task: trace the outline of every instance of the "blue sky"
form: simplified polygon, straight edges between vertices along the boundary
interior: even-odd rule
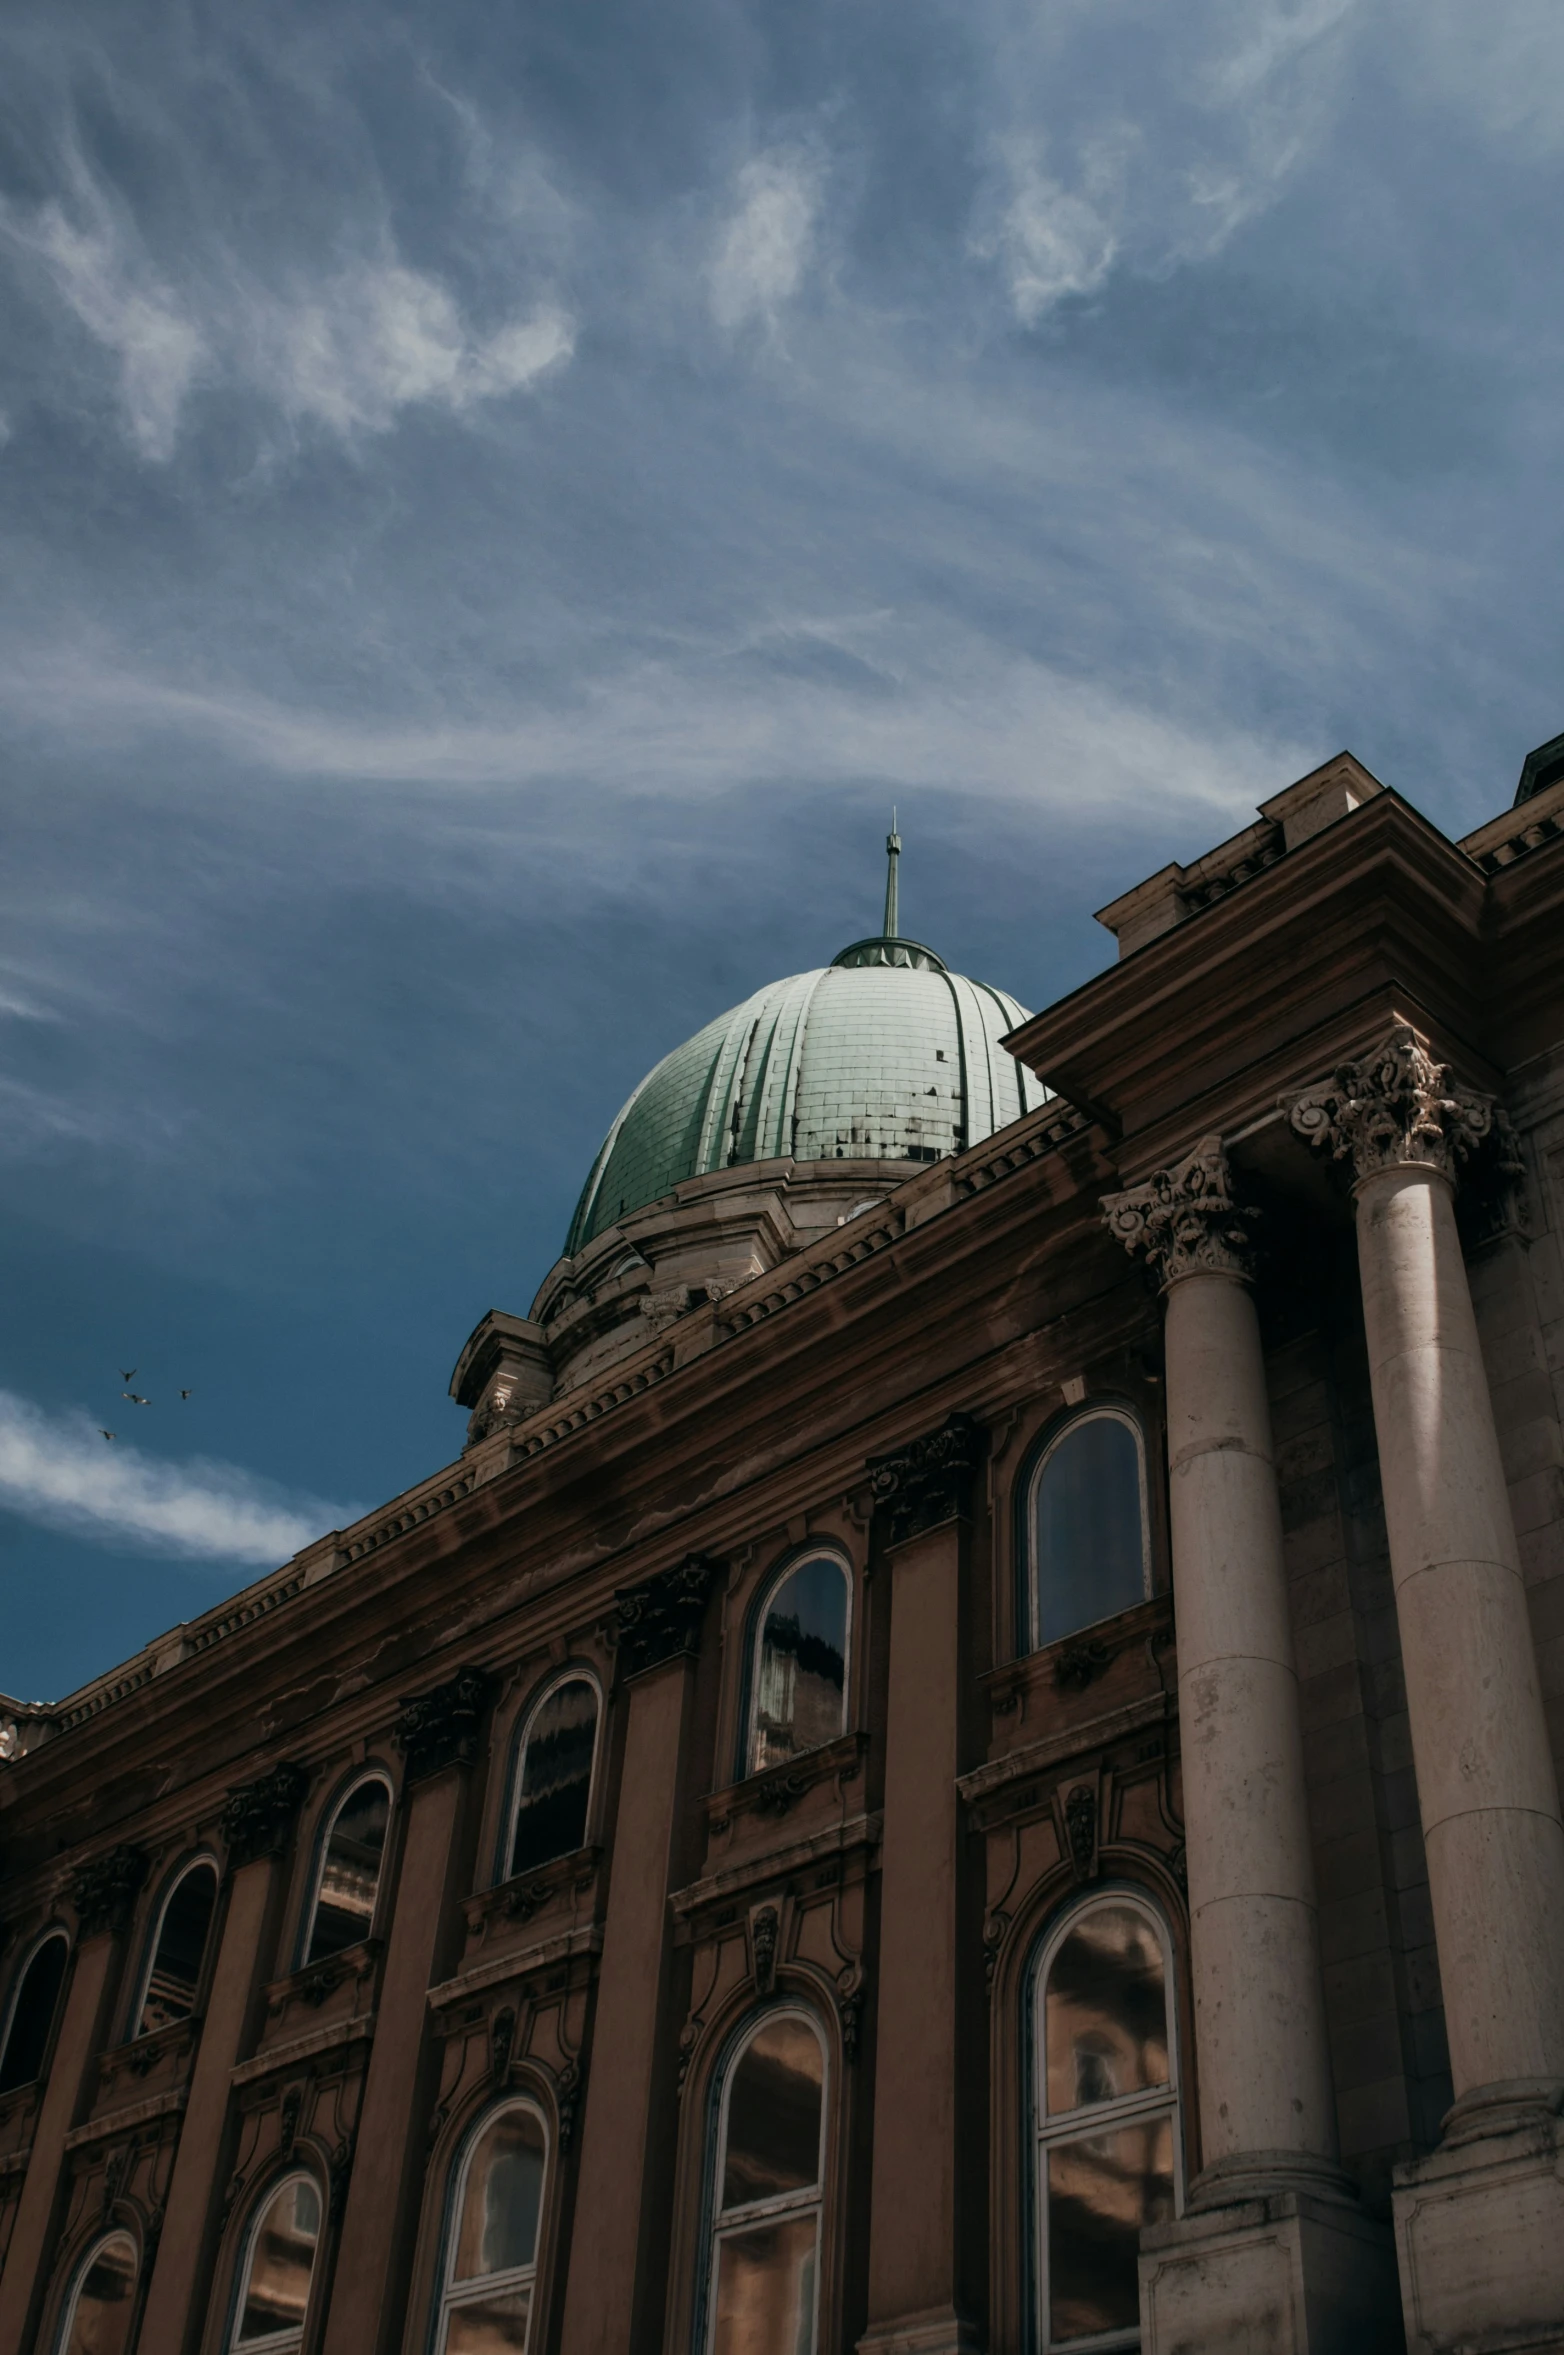
[[[1526,750],[1564,727],[1559,648],[1564,18],[1550,0],[1053,0],[700,0],[268,6],[11,1],[0,24],[0,1287],[0,1690],[51,1699],[459,1451],[448,1370],[484,1309],[528,1307],[608,1118],[651,1061],[760,982],[822,961],[877,921],[888,806],[901,807],[905,928],[1036,1007],[1112,953],[1089,912],[1172,856],[1194,857],[1344,743],[1453,833],[1506,804]]]

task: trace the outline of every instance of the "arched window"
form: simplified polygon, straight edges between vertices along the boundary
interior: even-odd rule
[[[1097,1623],[1144,1600],[1150,1592],[1150,1557],[1142,1437],[1137,1423],[1125,1412],[1107,1408],[1076,1417],[1050,1442],[1037,1464],[1026,1493],[1029,1612],[1034,1649]]]
[[[807,2013],[792,2009],[770,2011],[748,2033],[723,2074],[714,2135],[705,2355],[811,2355],[816,2339],[818,2265],[824,2159],[825,2052],[819,2030]]]
[[[245,2246],[233,2332],[229,2345],[232,2355],[297,2355],[301,2349],[323,2212],[318,2188],[310,2176],[300,2171],[284,2179],[268,2195],[258,2209]]]
[[[89,2251],[75,2277],[57,2343],[58,2355],[125,2355],[129,2345],[138,2270],[137,2248],[130,2233],[119,2229],[101,2238]]]
[[[306,1964],[359,1943],[371,1934],[390,1813],[391,1794],[384,1778],[376,1774],[355,1784],[336,1807],[324,1845],[305,1948]]]
[[[1164,1926],[1148,1906],[1126,1893],[1114,1893],[1070,1912],[1043,1945],[1034,1982],[1033,2036],[1038,2345],[1051,2351],[1086,2342],[1094,2349],[1139,2346],[1138,2260],[1140,2230],[1173,2217],[1182,2192],[1176,2060],[1170,2017],[1170,1956]]]
[[[147,1973],[132,2032],[137,2039],[190,2016],[194,2008],[218,1890],[216,1867],[203,1859],[183,1872],[170,1890],[160,1914]]]
[[[542,2116],[529,2102],[515,2101],[488,2116],[470,2140],[456,2177],[442,2277],[442,2301],[435,2355],[525,2355],[530,2339],[539,2229],[547,2160],[547,2134]]]
[[[546,1692],[530,1712],[521,1743],[505,1869],[506,1877],[531,1870],[581,1847],[585,1842],[599,1718],[598,1692],[591,1678],[577,1674],[566,1677]]]
[[[69,1955],[68,1940],[62,1931],[54,1931],[36,1946],[18,1981],[6,2027],[3,2053],[0,2057],[0,2095],[37,2079],[44,2067]]]
[[[833,1740],[844,1731],[851,1583],[846,1565],[833,1555],[820,1554],[791,1566],[778,1580],[758,1616],[752,1660],[745,1772],[757,1773]]]

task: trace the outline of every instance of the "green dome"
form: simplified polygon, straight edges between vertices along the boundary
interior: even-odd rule
[[[1028,1015],[1010,995],[949,972],[934,952],[898,937],[877,937],[845,949],[831,966],[774,982],[709,1024],[658,1064],[631,1096],[608,1133],[578,1204],[566,1248],[573,1256],[622,1216],[663,1197],[684,1180],[755,1161],[787,1157],[808,1163],[850,1158],[926,1163],[982,1140],[1043,1100],[1043,1088],[998,1043]]]

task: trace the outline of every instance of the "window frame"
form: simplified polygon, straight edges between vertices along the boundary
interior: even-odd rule
[[[37,2073],[0,2093],[0,2102],[6,2101],[29,2085],[43,2084],[49,2072],[73,1955],[73,1942],[63,1924],[53,1920],[36,1934],[13,1971],[0,2024],[0,2070],[7,2058],[21,1993],[32,1967],[46,1946],[54,1940],[62,1941],[66,1949],[65,1962]]]
[[[321,2253],[328,2222],[326,2191],[310,2167],[295,2164],[271,2179],[252,2203],[242,2242],[229,2325],[223,2341],[223,2355],[301,2355],[308,2342],[317,2294],[316,2286]],[[320,2217],[311,2262],[304,2314],[298,2327],[245,2341],[239,2338],[261,2224],[282,2191],[299,2180],[308,2183],[316,2195]]]
[[[308,1897],[303,1916],[297,1949],[299,1969],[310,1968],[311,1952],[323,1878],[332,1832],[347,1803],[370,1782],[378,1782],[386,1790],[388,1803],[386,1833],[381,1855],[373,1909],[363,1938],[374,1937],[385,1900],[386,1868],[391,1855],[393,1831],[397,1814],[397,1789],[387,1768],[373,1764],[354,1774],[324,1813],[314,1846]]]
[[[521,1800],[526,1754],[537,1717],[550,1698],[569,1683],[584,1682],[593,1688],[597,1706],[589,1777],[583,1846],[592,1844],[606,1711],[605,1695],[599,1675],[584,1662],[563,1665],[539,1687],[520,1716],[518,1728],[512,1740],[507,1794],[496,1858],[495,1886],[502,1885],[513,1876],[512,1858]],[[547,1863],[528,1870],[546,1871]]]
[[[213,1874],[213,1902],[188,2019],[198,2016],[210,1968],[212,1942],[222,1890],[222,1871],[215,1856],[203,1849],[178,1866],[167,1881],[145,1944],[143,1962],[135,1983],[134,1998],[126,2025],[126,2042],[138,2042],[159,2031],[155,2029],[142,2030],[140,2026],[155,1966],[167,1911],[182,1884],[197,1870],[208,1869]]]
[[[823,2023],[808,2003],[786,1998],[746,2015],[733,2032],[716,2074],[706,2150],[699,2304],[694,2342],[702,2355],[713,2355],[717,2322],[715,2290],[721,2246],[727,2236],[778,2216],[812,2212],[816,2222],[814,2304],[807,2355],[819,2355],[825,2244],[827,2176],[831,2145],[832,2047]],[[776,2194],[726,2212],[721,2205],[721,2180],[725,2170],[732,2089],[746,2050],[765,2026],[784,2016],[803,2020],[816,2038],[821,2054],[820,2129],[815,2182],[806,2190]]]
[[[1025,2184],[1028,2211],[1024,2244],[1028,2252],[1027,2343],[1033,2355],[1129,2355],[1140,2346],[1140,2325],[1056,2341],[1048,2328],[1049,2297],[1047,2153],[1164,2115],[1170,2119],[1175,2217],[1183,2216],[1185,2203],[1184,2095],[1175,1948],[1170,1923],[1150,1893],[1130,1882],[1102,1882],[1055,1913],[1039,1938],[1023,1980]],[[1168,2085],[1077,2107],[1050,2118],[1047,2107],[1046,1998],[1049,1973],[1060,1948],[1085,1916],[1109,1906],[1127,1906],[1147,1920],[1158,1938],[1162,1959],[1168,2063]]]
[[[139,2234],[124,2222],[104,2226],[95,2234],[73,2270],[58,2325],[51,2342],[55,2355],[65,2355],[74,2326],[81,2295],[93,2263],[111,2241],[123,2238],[131,2243],[134,2256],[131,2297],[131,2325],[137,2323],[136,2308],[142,2287],[143,2250]],[[126,2342],[134,2348],[133,2329]]]
[[[1053,1644],[1068,1642],[1151,1599],[1155,1593],[1153,1541],[1147,1437],[1142,1420],[1132,1407],[1116,1399],[1102,1398],[1073,1409],[1047,1431],[1035,1449],[1019,1491],[1020,1513],[1021,1618],[1026,1654],[1049,1648]],[[1135,1602],[1045,1640],[1041,1633],[1042,1620],[1036,1503],[1048,1467],[1065,1443],[1088,1422],[1114,1419],[1128,1428],[1135,1443],[1138,1467],[1143,1590]]]
[[[846,1614],[843,1671],[842,1723],[830,1740],[838,1740],[850,1730],[853,1716],[852,1697],[855,1626],[855,1574],[853,1564],[843,1550],[830,1543],[810,1545],[789,1555],[762,1585],[750,1610],[743,1706],[740,1727],[738,1779],[746,1780],[755,1775],[777,1771],[777,1762],[766,1768],[754,1763],[757,1733],[758,1695],[764,1646],[764,1629],[774,1600],[794,1574],[816,1560],[829,1561],[842,1575],[846,1592]],[[823,1743],[793,1754],[799,1759],[829,1745]]]
[[[526,2091],[513,2091],[486,2107],[468,2129],[448,2176],[448,2194],[435,2287],[432,2325],[428,2343],[432,2355],[444,2355],[450,2315],[482,2294],[525,2286],[533,2292],[528,2317],[528,2350],[539,2345],[534,2328],[539,2311],[538,2289],[549,2210],[555,2154],[555,2137],[544,2103]],[[530,2266],[472,2277],[469,2283],[458,2286],[453,2278],[467,2186],[473,2162],[486,2134],[501,2116],[512,2110],[526,2110],[538,2120],[543,2134],[543,2165],[533,2257]]]

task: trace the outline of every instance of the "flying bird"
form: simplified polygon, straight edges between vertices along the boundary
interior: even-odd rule
[[[115,1432],[99,1427],[102,1435],[106,1441],[113,1441],[116,1436]]]
[[[182,1400],[188,1400],[193,1394],[191,1388],[183,1388],[178,1392]]]
[[[120,1369],[122,1382],[128,1383],[134,1379],[136,1369]]]
[[[150,1399],[142,1395],[127,1391],[122,1392],[122,1396],[130,1402],[139,1406],[151,1403]]]

